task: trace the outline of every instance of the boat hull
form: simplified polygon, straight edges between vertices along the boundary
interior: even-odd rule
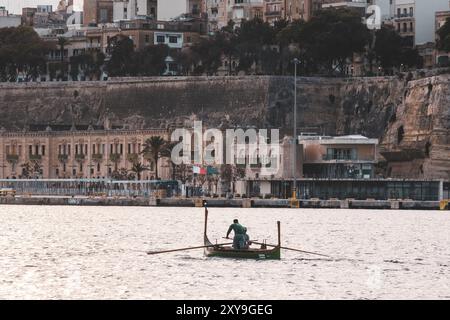
[[[266,260],[278,260],[282,257],[279,246],[269,250],[265,249],[246,249],[238,250],[231,247],[222,246],[206,247],[204,252],[207,257],[213,257],[230,258],[243,259]],[[205,236],[205,246],[213,245]]]
[[[235,249],[230,246],[222,245],[215,245],[211,243],[207,235],[208,208],[205,205],[205,213],[204,236],[204,254],[208,257],[234,258],[237,259],[250,259],[263,260],[274,259],[279,260],[281,257],[280,227],[280,223],[278,221],[278,245],[272,249],[263,248],[257,249]]]

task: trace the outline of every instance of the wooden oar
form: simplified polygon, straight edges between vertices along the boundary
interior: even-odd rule
[[[326,255],[313,252],[306,251],[292,248],[281,246],[280,248],[282,249],[294,251],[309,254],[315,255],[331,258],[333,257]],[[254,242],[254,243],[262,245],[265,245],[273,247],[279,247],[276,245],[268,244],[256,242]]]
[[[173,252],[190,250],[197,249],[212,247],[227,245],[230,245],[234,243],[223,243],[221,244],[216,244],[204,246],[190,247],[178,249],[174,249],[162,251],[148,251],[147,254],[151,255],[165,253]]]

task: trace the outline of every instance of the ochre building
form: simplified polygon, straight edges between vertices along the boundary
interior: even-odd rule
[[[55,131],[48,128],[44,131],[7,132],[3,130],[0,134],[0,179],[25,178],[27,167],[38,167],[36,178],[46,179],[69,178],[110,178],[114,172],[123,169],[131,170],[133,163],[140,163],[149,169],[141,173],[141,179],[156,179],[155,163],[142,154],[145,141],[153,136],[161,136],[167,142],[169,135],[167,130],[161,129],[135,130],[98,130],[91,128],[87,130],[75,130]],[[170,179],[170,167],[165,159],[158,159],[158,176],[162,179]]]

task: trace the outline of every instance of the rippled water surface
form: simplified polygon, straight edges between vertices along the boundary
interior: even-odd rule
[[[236,216],[248,228],[251,238],[276,242],[276,221],[281,220],[283,245],[331,255],[333,260],[284,250],[280,261],[261,261],[207,258],[198,250],[148,256],[146,251],[202,245],[203,210],[199,208],[66,207],[0,206],[0,299],[9,299],[279,299],[432,299],[450,299],[450,214],[446,212],[284,209],[210,209],[209,237],[221,242],[229,224]]]

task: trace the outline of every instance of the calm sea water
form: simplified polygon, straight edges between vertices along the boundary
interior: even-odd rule
[[[276,241],[276,220],[282,222],[282,239],[283,245],[331,255],[333,260],[284,250],[281,261],[252,261],[203,257],[203,250],[189,251],[152,256],[147,255],[146,251],[202,245],[203,213],[202,208],[67,207],[0,206],[0,299],[251,299],[450,299],[450,214],[445,212],[284,209],[210,209],[209,237],[221,242],[229,224],[236,216],[248,229],[252,239]]]

